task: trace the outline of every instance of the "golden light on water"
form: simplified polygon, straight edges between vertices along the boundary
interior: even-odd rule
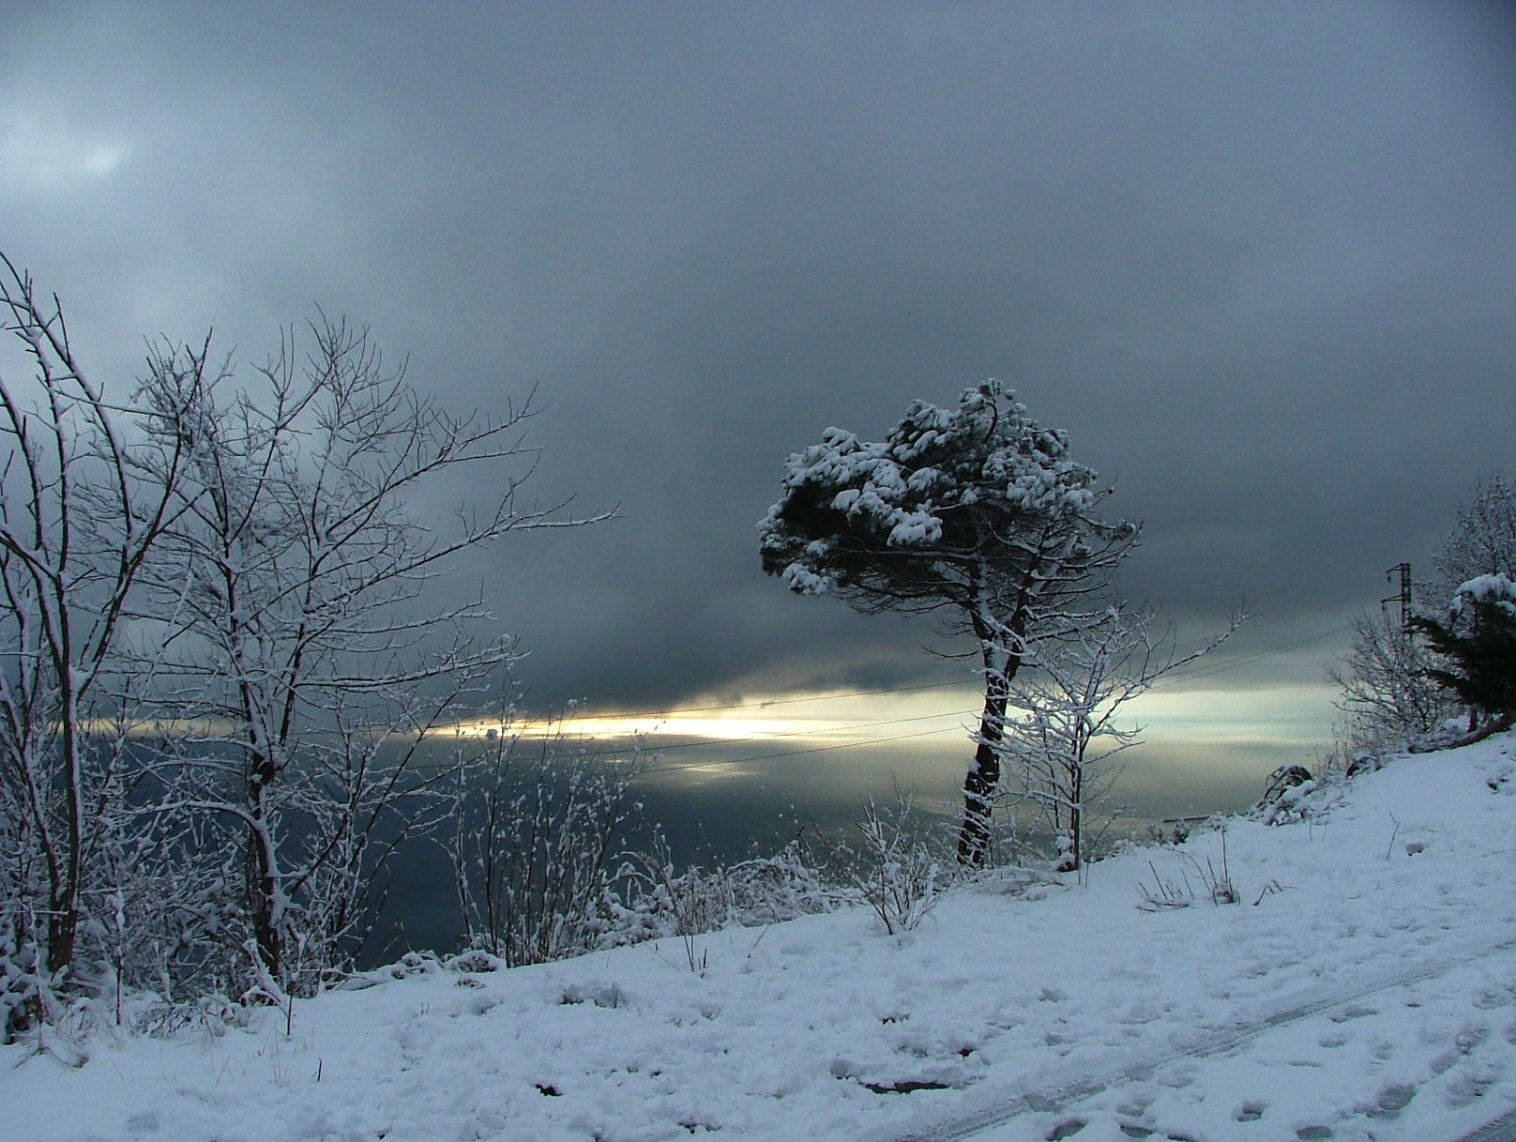
[[[598,740],[642,741],[654,745],[663,740],[699,740],[738,743],[783,742],[798,739],[819,746],[941,728],[967,728],[966,715],[973,713],[980,699],[972,690],[951,689],[892,695],[824,694],[798,698],[756,699],[728,707],[633,713],[576,710],[566,717],[549,719],[522,718],[513,722],[486,719],[449,725],[439,734],[478,737],[492,734],[534,739],[561,736]]]
[[[667,741],[793,744],[822,747],[857,742],[875,742],[960,731],[967,738],[976,724],[984,696],[970,685],[890,695],[820,694],[806,698],[761,699],[725,708],[674,710],[663,714],[577,711],[563,718],[467,721],[440,731],[439,736],[487,737],[492,733],[532,740],[556,737],[656,746]],[[1332,691],[1321,683],[1154,691],[1129,704],[1118,721],[1144,726],[1144,739],[1203,739],[1219,746],[1234,740],[1271,740],[1279,744],[1319,742],[1332,717]]]
[[[762,717],[739,710],[727,715],[695,714],[672,714],[660,716],[607,714],[559,719],[524,719],[513,722],[487,720],[459,723],[440,732],[445,736],[484,737],[501,734],[531,739],[561,736],[595,739],[618,739],[689,738],[716,741],[751,742],[778,740],[799,736],[818,739],[843,740],[857,733],[856,720],[806,717]]]

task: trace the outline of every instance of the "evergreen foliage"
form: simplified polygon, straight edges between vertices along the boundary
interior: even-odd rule
[[[1420,634],[1445,665],[1426,668],[1426,675],[1474,711],[1473,721],[1509,722],[1516,713],[1516,582],[1493,574],[1463,585],[1446,622],[1422,615],[1411,619],[1413,629]]]
[[[1000,383],[992,380],[963,391],[955,410],[917,400],[881,442],[866,442],[842,428],[827,428],[820,443],[788,458],[783,497],[760,524],[762,567],[800,594],[834,594],[862,612],[940,613],[952,630],[972,634],[980,645],[987,696],[974,761],[965,784],[965,817],[959,844],[959,860],[974,866],[983,861],[991,799],[1000,772],[995,749],[1003,738],[1008,685],[1033,645],[1076,633],[1099,609],[1092,598],[1106,587],[1110,573],[1135,544],[1138,527],[1126,521],[1104,521],[1095,510],[1112,489],[1099,484],[1096,472],[1070,458],[1066,433],[1039,425]]]

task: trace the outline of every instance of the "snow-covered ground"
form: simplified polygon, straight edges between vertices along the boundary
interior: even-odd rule
[[[0,1136],[7,1139],[544,1138],[1453,1139],[1516,1107],[1516,771],[1511,734],[1454,752],[1404,757],[1327,793],[1304,821],[1272,827],[1239,818],[1176,847],[1137,849],[1093,867],[1088,879],[1015,892],[983,885],[946,898],[915,932],[888,937],[866,909],[702,936],[692,950],[669,940],[529,969],[463,972],[423,965],[377,985],[296,1003],[288,1035],[284,1012],[263,1009],[247,1029],[185,1028],[166,1038],[96,1034],[80,1067],[17,1045],[0,1049]],[[1206,884],[1230,879],[1239,902],[1212,904]]]

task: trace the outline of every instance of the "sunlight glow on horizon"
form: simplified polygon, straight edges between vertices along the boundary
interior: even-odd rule
[[[984,694],[970,683],[958,686],[888,694],[819,693],[809,697],[758,698],[724,708],[675,709],[665,714],[571,713],[561,718],[481,719],[444,727],[429,736],[504,736],[535,740],[557,737],[636,744],[655,750],[665,740],[779,744],[798,741],[817,746],[889,741],[960,729],[967,740],[977,724]],[[1129,703],[1119,722],[1142,727],[1143,740],[1216,745],[1270,742],[1281,747],[1330,743],[1334,691],[1323,682],[1153,691]]]

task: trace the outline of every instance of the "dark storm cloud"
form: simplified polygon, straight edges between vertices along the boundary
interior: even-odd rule
[[[400,6],[152,5],[9,9],[0,55],[0,244],[69,301],[86,345],[129,370],[145,332],[195,337],[209,324],[254,359],[315,302],[369,322],[394,359],[409,353],[412,378],[458,405],[491,407],[540,383],[538,494],[547,502],[576,489],[583,511],[620,503],[624,520],[582,533],[526,536],[462,568],[535,651],[524,671],[536,694],[640,707],[777,686],[887,685],[943,666],[917,652],[931,625],[856,617],[839,603],[791,598],[757,571],[754,524],[777,494],[783,458],[835,423],[877,437],[918,397],[949,404],[963,386],[996,375],[1015,387],[1037,418],[1069,429],[1079,456],[1120,482],[1113,509],[1146,522],[1145,544],[1128,573],[1129,592],[1211,620],[1242,597],[1273,616],[1378,594],[1385,565],[1424,554],[1477,476],[1511,468],[1515,152],[1510,9],[1495,5],[573,5],[453,6],[432,19]]]

